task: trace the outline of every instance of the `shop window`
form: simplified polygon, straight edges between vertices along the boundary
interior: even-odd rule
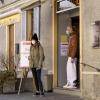
[[[23,11],[22,16],[22,39],[29,40],[31,39],[32,35],[32,34],[36,33],[40,39],[40,6],[38,6],[33,8],[32,8],[25,11]]]
[[[24,11],[22,12],[21,21],[21,40],[26,40],[26,11]]]
[[[33,10],[33,15],[34,13],[33,20],[33,33],[37,33],[38,37],[40,37],[40,7],[35,7]]]
[[[100,21],[95,21],[95,23],[93,25],[94,38],[94,41],[93,46],[95,48],[100,48]]]
[[[31,39],[33,32],[33,22],[34,24],[33,19],[33,9],[29,9],[31,10],[27,10],[26,23],[26,40],[31,40]]]

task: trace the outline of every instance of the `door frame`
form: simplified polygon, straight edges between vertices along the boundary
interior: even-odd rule
[[[14,51],[13,49],[14,53],[13,52],[14,56],[14,63],[15,61],[15,24],[12,23],[12,24],[7,25],[6,28],[6,56],[9,60],[9,46],[10,48],[9,43],[9,27],[10,25],[14,25],[14,36],[13,34],[14,38],[13,36],[14,40],[13,43],[14,41]],[[9,65],[8,68],[9,69],[10,69]]]
[[[58,50],[57,52],[58,46],[58,36],[57,27],[58,21],[57,23],[58,17],[58,16],[56,12],[57,10],[57,2],[56,4],[57,0],[52,0],[52,32],[53,38],[52,36],[53,40],[53,54],[51,55],[53,55],[52,59],[53,63],[53,85],[54,89],[56,87],[58,87]],[[80,62],[82,62],[83,58],[83,49],[82,51],[83,47],[82,48],[83,44],[83,41],[82,43],[83,37],[82,39],[83,34],[82,31],[83,33],[82,27],[81,23],[82,25],[82,0],[80,0],[80,6],[79,10],[80,8],[79,13],[80,23],[79,21],[80,26],[79,31],[80,29],[80,35],[79,39],[80,37],[79,43],[80,41],[80,49],[79,47],[80,51]],[[80,65],[80,90],[82,90],[82,68],[83,68],[81,64]]]

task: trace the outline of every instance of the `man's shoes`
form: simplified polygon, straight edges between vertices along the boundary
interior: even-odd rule
[[[76,89],[77,87],[73,85],[70,85],[66,88],[69,89]]]
[[[63,88],[67,88],[69,86],[67,84],[63,86]]]
[[[71,85],[68,83],[62,87],[65,89],[69,86]]]
[[[65,89],[76,89],[77,88],[75,84],[73,85],[72,85],[69,83],[68,83],[62,87]]]

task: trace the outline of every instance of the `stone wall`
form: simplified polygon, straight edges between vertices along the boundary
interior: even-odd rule
[[[6,26],[2,26],[1,28],[0,26],[0,53],[5,53],[6,51],[5,47],[6,49]]]
[[[40,40],[44,48],[45,55],[45,59],[44,66],[47,70],[51,71],[52,69],[52,43],[53,45],[52,40],[52,11],[51,4],[51,0],[46,0],[46,2],[44,2],[41,6],[41,14],[40,23],[41,21],[40,28],[41,28],[40,35]]]
[[[93,48],[93,42],[94,36],[93,27],[92,23],[98,20],[100,20],[100,12],[99,14],[100,8],[100,1],[98,0],[84,0],[80,1],[82,2],[82,27],[81,27],[83,31],[83,37],[82,35],[83,41],[83,49],[82,47],[83,53],[83,63],[88,64],[85,66],[83,66],[82,81],[82,92],[83,96],[84,96],[89,99],[86,100],[100,100],[100,95],[97,94],[100,94],[100,90],[99,86],[100,82],[99,77],[100,79],[100,72],[96,72],[98,71],[94,68],[91,68],[91,66],[96,67],[96,68],[100,68],[100,48]],[[88,66],[89,64],[90,66]]]

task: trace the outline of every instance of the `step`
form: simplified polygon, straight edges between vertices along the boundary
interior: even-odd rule
[[[56,93],[69,95],[77,96],[81,97],[81,93],[80,89],[67,89],[59,88],[55,88],[54,91]]]

